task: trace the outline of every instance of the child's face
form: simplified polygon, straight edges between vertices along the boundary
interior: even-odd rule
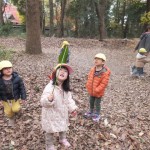
[[[8,76],[12,75],[13,69],[12,71],[12,67],[7,67],[9,68],[3,68],[2,72],[3,72],[4,75]]]
[[[95,66],[103,66],[104,65],[104,61],[102,59],[98,58],[94,58],[94,62]]]
[[[59,81],[65,81],[67,79],[68,75],[68,70],[65,68],[59,68],[58,70],[57,68],[56,76]]]

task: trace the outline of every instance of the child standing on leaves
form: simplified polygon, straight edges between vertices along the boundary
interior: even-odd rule
[[[92,118],[92,120],[98,122],[100,119],[100,117],[101,101],[104,94],[105,89],[107,86],[109,80],[110,74],[110,69],[107,67],[105,65],[106,58],[104,54],[100,53],[99,53],[95,55],[94,61],[95,65],[90,71],[88,75],[88,79],[86,84],[86,88],[90,96],[89,103],[90,101],[90,109],[89,111],[85,113],[84,117],[88,118]],[[95,110],[93,109],[96,108]]]
[[[140,48],[136,56],[136,61],[134,66],[132,67],[131,68],[131,75],[134,76],[139,77],[143,77],[144,73],[144,68],[145,64],[150,62],[150,60],[147,59],[148,53],[145,48]]]
[[[4,60],[0,62],[0,106],[1,104],[4,108],[4,112],[5,114],[9,119],[9,124],[10,126],[14,126],[15,120],[15,113],[18,113],[20,111],[21,107],[20,103],[25,103],[26,97],[26,92],[24,84],[22,80],[19,76],[17,72],[13,72],[12,65],[12,63],[10,61]],[[21,102],[20,100],[21,98]]]
[[[70,147],[70,144],[66,138],[66,132],[68,129],[68,113],[69,111],[72,115],[76,115],[76,112],[77,106],[76,106],[71,94],[70,90],[69,81],[69,76],[73,71],[71,67],[69,65],[65,64],[58,64],[55,68],[54,72],[52,74],[51,80],[50,82],[45,88],[41,97],[42,113],[42,127],[44,131],[46,131],[45,137],[46,139],[46,150],[54,150],[53,138],[53,134],[57,132],[59,133],[59,142],[67,148]]]

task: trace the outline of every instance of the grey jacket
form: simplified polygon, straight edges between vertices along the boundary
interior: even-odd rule
[[[150,51],[150,32],[146,32],[142,34],[140,38],[140,40],[135,48],[135,50],[139,50],[141,48],[145,48],[149,53]]]

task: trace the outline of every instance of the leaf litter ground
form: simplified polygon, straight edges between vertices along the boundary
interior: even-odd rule
[[[45,141],[44,134],[41,128],[40,121],[41,108],[39,100],[45,86],[49,81],[48,75],[52,72],[53,68],[57,63],[58,54],[60,50],[60,46],[63,40],[68,40],[71,44],[70,49],[71,53],[70,60],[70,65],[74,68],[74,73],[71,77],[71,85],[74,99],[78,105],[79,109],[77,118],[70,118],[70,129],[67,135],[72,146],[70,150],[146,150],[150,149],[150,91],[150,64],[146,65],[145,70],[147,72],[147,76],[143,79],[135,79],[130,77],[129,67],[134,63],[136,53],[132,52],[138,40],[107,40],[100,42],[96,40],[67,38],[69,39],[46,38],[42,37],[42,46],[43,54],[39,55],[29,55],[24,53],[25,45],[25,39],[10,38],[0,38],[1,46],[14,51],[13,57],[12,61],[14,65],[14,70],[18,71],[23,78],[26,86],[28,98],[27,97],[28,104],[23,108],[21,116],[16,116],[17,118],[16,124],[14,129],[7,126],[7,120],[4,116],[2,108],[0,111],[0,138],[1,136],[0,144],[1,150],[6,150],[10,149],[17,150],[45,150]],[[102,102],[102,107],[101,114],[102,118],[99,123],[95,123],[82,117],[84,112],[88,110],[88,95],[85,88],[86,81],[89,70],[93,65],[93,59],[95,54],[100,52],[106,54],[107,60],[107,65],[111,70],[112,72],[109,84]],[[58,150],[64,149],[58,142],[58,136],[56,133],[55,138],[55,145]]]

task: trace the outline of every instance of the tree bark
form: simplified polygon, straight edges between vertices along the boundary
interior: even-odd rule
[[[0,0],[0,25],[3,25],[4,24],[3,13],[2,9],[3,5],[3,0]]]
[[[149,12],[150,10],[150,0],[147,0],[147,8],[146,12]]]
[[[53,4],[53,0],[49,0],[49,4],[50,8],[49,6],[50,10],[50,26],[49,35],[52,36],[53,36],[54,32],[54,11]]]
[[[60,23],[60,27],[59,31],[60,29],[59,36],[59,37],[63,37],[64,35],[64,20],[65,10],[66,4],[66,0],[62,0],[61,3],[61,12]]]
[[[104,17],[107,3],[107,0],[101,0],[97,2],[95,0],[95,4],[96,12],[98,17],[99,23],[99,27],[100,39],[98,40],[103,41],[104,38],[106,38],[106,32],[105,25],[105,21]]]
[[[40,28],[40,4],[39,0],[27,0],[26,7],[26,29],[27,33],[26,44],[26,52],[30,54],[38,54],[42,53],[41,47]]]

